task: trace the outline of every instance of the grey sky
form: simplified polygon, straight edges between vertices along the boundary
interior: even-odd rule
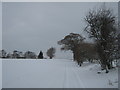
[[[43,2],[35,3],[36,2],[28,3],[23,2],[15,3],[4,2],[2,5],[2,14],[3,20],[2,25],[3,30],[2,35],[2,48],[6,50],[7,52],[11,52],[14,50],[25,51],[29,50],[37,53],[35,54],[38,54],[41,49],[45,54],[46,50],[52,46],[57,48],[57,53],[56,57],[61,58],[69,57],[70,54],[67,53],[65,54],[59,50],[60,46],[58,44],[57,46],[57,41],[61,40],[65,36],[72,32],[82,34],[80,35],[87,36],[85,32],[83,32],[83,30],[85,27],[85,23],[84,18],[88,11],[91,9],[100,7],[103,3],[81,3],[83,2],[77,3],[51,3],[41,3]],[[117,6],[117,2],[115,3],[111,2],[113,3],[106,3],[106,6],[113,9],[114,13],[117,15],[118,8]],[[60,57],[59,55],[60,53]]]
[[[0,49],[2,49],[2,3],[0,1]]]

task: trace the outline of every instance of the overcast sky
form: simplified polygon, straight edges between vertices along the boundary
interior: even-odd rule
[[[86,25],[84,20],[85,16],[90,9],[92,9],[91,10],[99,7],[104,3],[97,3],[93,2],[89,3],[81,3],[83,2],[75,3],[52,3],[48,3],[38,2],[40,3],[31,2],[33,3],[27,2],[28,3],[22,2],[15,3],[11,2],[4,2],[2,5],[2,18],[3,20],[2,25],[3,30],[2,35],[2,48],[6,50],[8,52],[12,52],[13,50],[26,51],[30,50],[38,54],[41,49],[44,53],[47,51],[48,48],[53,47],[57,48],[57,53],[56,58],[65,58],[71,56],[69,55],[71,54],[62,52],[59,50],[61,46],[58,45],[57,42],[58,41],[62,39],[71,32],[78,33],[85,37],[88,35],[82,30],[85,28],[85,24]],[[115,15],[117,15],[118,7],[117,8],[118,3],[117,2],[115,3],[111,2],[113,3],[106,3],[106,7],[114,9],[113,10]]]
[[[0,1],[0,49],[2,49],[2,3]]]

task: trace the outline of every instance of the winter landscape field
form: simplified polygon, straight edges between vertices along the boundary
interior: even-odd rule
[[[2,5],[2,47],[0,50],[0,57],[2,60],[2,88],[118,88],[118,69],[120,66],[120,27],[118,17],[118,11],[118,7],[120,7],[120,3],[116,2],[3,2]]]
[[[3,78],[2,82],[3,88],[118,88],[118,70],[117,68],[111,69],[111,71],[110,72],[106,74],[105,71],[103,71],[99,74],[96,72],[101,71],[100,65],[99,64],[84,62],[82,66],[83,67],[79,67],[76,62],[72,61],[73,60],[61,59],[35,59],[19,60],[14,60],[4,59],[2,62],[2,74]]]

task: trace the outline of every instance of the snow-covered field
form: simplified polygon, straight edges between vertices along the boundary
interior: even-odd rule
[[[2,62],[2,80],[3,78],[2,84],[2,88],[118,88],[118,69],[114,69],[112,70],[107,74],[104,72],[100,73],[102,74],[97,74],[97,71],[100,71],[100,67],[98,64],[94,64],[84,63],[82,67],[79,67],[76,63],[71,60],[61,59],[55,59],[49,60],[51,59],[35,60],[36,59],[32,60],[27,59],[25,60],[14,60],[4,59]]]

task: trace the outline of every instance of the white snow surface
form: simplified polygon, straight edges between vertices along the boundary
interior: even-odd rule
[[[118,88],[118,70],[117,68],[113,69],[108,73],[106,75],[105,71],[103,71],[99,74],[96,72],[100,71],[100,66],[99,64],[95,64],[89,63],[87,62],[83,63],[82,67],[79,67],[76,62],[72,61],[73,60],[61,59],[24,59],[26,60],[21,59],[15,60],[16,59],[9,60],[11,59],[5,59],[3,60],[2,61],[2,88]]]

